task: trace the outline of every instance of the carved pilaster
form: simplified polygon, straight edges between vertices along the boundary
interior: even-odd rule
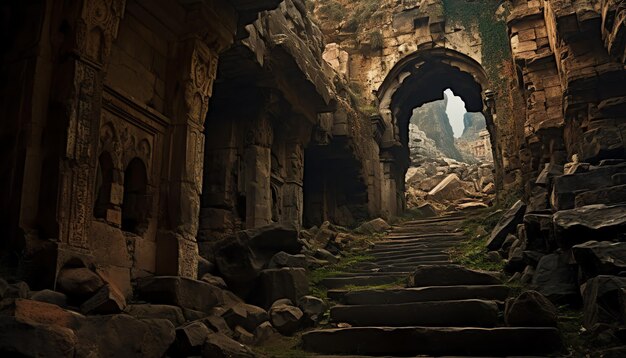
[[[81,249],[88,249],[88,234],[93,201],[93,191],[99,128],[103,83],[103,70],[106,66],[112,42],[117,34],[118,27],[124,11],[125,0],[86,0],[75,6],[80,6],[79,17],[75,19],[76,29],[73,39],[68,39],[75,45],[70,51],[76,55],[69,59],[70,63],[64,68],[66,72],[57,74],[59,79],[70,90],[66,97],[58,98],[66,107],[64,120],[67,124],[64,153],[60,165],[60,192],[57,213],[57,219],[59,223],[59,239],[70,246]]]
[[[176,271],[166,273],[195,278],[197,270],[197,250],[196,235],[198,230],[204,159],[204,124],[217,68],[218,54],[203,42],[196,38],[191,38],[180,42],[177,74],[178,90],[174,93],[171,117],[173,124],[170,129],[171,141],[171,169],[169,201],[168,206],[171,225],[176,239],[177,260]]]

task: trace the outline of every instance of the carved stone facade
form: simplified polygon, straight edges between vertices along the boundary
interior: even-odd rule
[[[50,1],[31,5],[13,2],[2,5],[3,14],[12,19],[7,25],[16,41],[8,44],[7,56],[2,58],[3,94],[19,89],[23,104],[15,105],[13,96],[3,96],[1,110],[10,120],[0,126],[4,145],[0,155],[10,163],[0,182],[1,191],[11,199],[3,203],[1,213],[8,232],[1,245],[3,252],[21,251],[26,252],[15,265],[34,287],[54,287],[58,270],[67,265],[91,267],[122,289],[126,295],[131,295],[131,280],[151,274],[175,275],[196,278],[198,263],[197,235],[203,179],[205,122],[220,54],[235,41],[236,34],[261,11],[277,7],[279,1],[265,1],[251,6],[238,1],[199,1],[87,0],[70,2]],[[16,22],[27,14],[30,20],[22,24]]]

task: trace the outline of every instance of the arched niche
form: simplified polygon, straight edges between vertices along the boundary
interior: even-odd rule
[[[124,194],[122,206],[122,230],[138,234],[142,234],[145,230],[147,226],[147,220],[149,211],[148,188],[148,179],[146,167],[143,161],[138,158],[133,158],[129,163],[124,172]]]

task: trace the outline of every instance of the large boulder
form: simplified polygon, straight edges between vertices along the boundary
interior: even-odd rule
[[[528,327],[556,327],[558,314],[557,307],[544,296],[538,292],[534,291],[525,291],[515,298],[511,298],[506,301],[505,314],[505,321],[509,326]]]
[[[163,319],[137,319],[131,316],[123,314],[90,317],[85,320],[81,320],[75,330],[79,343],[76,350],[76,357],[163,357],[173,342],[175,337],[175,329],[170,321]]]
[[[174,305],[193,310],[204,312],[208,312],[223,301],[223,295],[221,289],[205,282],[181,277],[169,276],[155,276],[145,278],[138,280],[137,291],[138,297],[150,303]]]
[[[77,338],[75,334],[71,329],[57,325],[51,324],[44,324],[9,316],[0,316],[0,354],[5,357],[28,357],[71,358],[75,357],[75,347],[77,343]]]
[[[174,338],[174,327],[171,322],[161,319],[137,319],[129,315],[124,314],[97,316],[84,316],[48,303],[30,300],[16,299],[11,306],[5,308],[0,319],[0,352],[22,352],[24,356],[43,357],[137,357],[163,357]],[[7,343],[12,337],[15,342]],[[8,326],[2,326],[3,322]]]
[[[50,303],[63,307],[67,306],[67,296],[61,292],[53,291],[48,289],[44,289],[44,290],[33,292],[30,297],[31,300]]]
[[[584,308],[583,325],[589,330],[593,330],[597,324],[611,324],[624,323],[624,309],[626,302],[623,302],[624,291],[626,288],[626,277],[621,277],[604,275],[600,275],[589,280],[581,286],[581,290]]]
[[[575,259],[586,277],[592,277],[600,274],[605,275],[616,275],[626,270],[626,243],[618,242],[607,242],[589,241],[585,243],[573,246],[572,250]]]
[[[575,268],[571,265],[569,265],[566,255],[562,254],[554,253],[542,257],[537,265],[532,282],[533,287],[553,302],[563,302],[565,303],[579,300],[579,295]]]
[[[493,251],[499,250],[507,236],[507,235],[516,233],[517,225],[522,223],[523,217],[525,212],[526,206],[522,201],[518,201],[508,210],[507,210],[501,218],[492,232],[487,243],[488,250]]]
[[[208,336],[202,348],[202,357],[205,358],[254,358],[255,354],[248,348],[242,344],[223,334],[217,333],[213,333]]]
[[[273,269],[272,268],[295,267],[308,269],[308,263],[305,255],[302,254],[292,255],[282,251],[275,254],[270,261],[267,268]]]
[[[621,173],[626,173],[626,164],[616,165],[600,167],[595,167],[587,172],[558,176],[554,178],[554,182],[552,194],[550,200],[553,209],[557,211],[571,209],[575,207],[576,196],[582,192],[591,191],[615,185],[612,176]]]
[[[553,216],[551,212],[534,212],[524,215],[523,222],[526,231],[527,239],[527,249],[537,251],[548,252],[554,248],[553,235]]]
[[[327,304],[321,299],[317,297],[308,295],[300,298],[298,306],[304,314],[304,318],[306,323],[311,324],[317,323],[322,317],[327,308]]]
[[[370,235],[378,233],[382,233],[390,229],[391,227],[383,218],[377,218],[370,221],[364,223],[358,227],[355,231],[356,232],[361,234]]]
[[[80,308],[83,313],[88,314],[110,314],[122,312],[126,306],[126,301],[124,296],[113,284],[108,284],[103,287],[94,295],[82,304]]]
[[[152,319],[157,318],[162,319],[166,319],[171,322],[176,328],[186,322],[182,309],[179,307],[170,305],[146,304],[134,304],[126,307],[125,312],[126,313],[138,319]]]
[[[250,332],[254,331],[261,323],[269,320],[268,313],[262,308],[252,305],[244,303],[236,304],[221,315],[224,320],[233,331],[238,325]]]
[[[197,356],[201,354],[202,347],[210,332],[206,325],[199,321],[195,321],[179,327],[175,330],[176,338],[168,352],[171,356],[180,357]]]
[[[254,286],[253,282],[259,277],[261,270],[267,266],[274,255],[281,251],[294,255],[299,254],[303,247],[302,243],[299,239],[299,232],[294,226],[279,224],[273,224],[262,227],[238,232],[234,237],[228,238],[217,243],[214,248],[215,262],[218,269],[230,289],[242,296],[247,296]]]
[[[462,266],[449,264],[451,265],[419,265],[416,269],[409,277],[409,287],[443,286],[462,285],[496,285],[501,284],[501,280],[494,273],[468,269]]]
[[[72,299],[75,299],[81,301],[86,299],[93,295],[103,287],[106,284],[98,274],[85,267],[77,267],[75,268],[65,268],[60,271],[57,278],[57,290],[66,294]]]
[[[301,322],[304,315],[302,311],[297,307],[284,303],[279,303],[272,306],[269,312],[271,323],[282,335],[293,335],[301,326]]]
[[[568,249],[577,244],[583,243],[587,241],[591,238],[598,238],[604,241],[620,240],[626,229],[626,205],[607,206],[602,204],[590,205],[568,210],[559,211],[554,214],[553,219],[557,244],[564,249]]]
[[[462,182],[456,174],[450,174],[438,184],[430,191],[428,193],[427,198],[440,202],[445,201],[453,201],[464,198],[469,196],[466,189],[467,185]]]
[[[278,299],[286,298],[297,303],[300,297],[308,294],[309,290],[309,282],[305,269],[299,268],[283,268],[279,269],[269,269],[262,272],[260,279],[259,291],[255,298],[260,306],[264,307],[268,307]]]

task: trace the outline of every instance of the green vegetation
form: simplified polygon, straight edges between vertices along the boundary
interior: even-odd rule
[[[406,279],[402,278],[394,282],[386,284],[376,285],[359,286],[355,285],[348,285],[344,287],[345,290],[351,292],[363,290],[380,290],[398,288],[402,288],[406,287]]]
[[[291,337],[278,336],[268,342],[266,342],[261,346],[253,347],[254,352],[261,358],[304,358],[312,356],[307,352],[303,351],[300,347],[300,335]]]
[[[499,221],[504,211],[510,208],[519,196],[512,193],[503,197],[497,204],[492,207],[476,211],[476,214],[464,221],[462,225],[465,235],[468,239],[458,246],[449,251],[452,261],[459,263],[470,268],[493,271],[503,271],[503,262],[495,262],[489,258],[486,246],[489,236]]]
[[[443,0],[444,8],[444,13],[449,22],[457,21],[467,28],[477,26],[482,42],[482,64],[491,83],[491,89],[497,93],[498,117],[509,121],[513,116],[511,96],[511,90],[515,76],[512,62],[507,28],[505,19],[509,11],[506,6],[504,13],[499,15],[497,13],[500,7],[499,2],[491,0],[478,0],[471,2],[452,0]]]
[[[321,283],[324,279],[334,277],[346,272],[347,270],[361,262],[372,260],[375,258],[373,256],[362,254],[353,253],[355,254],[349,254],[343,258],[337,263],[332,265],[328,265],[311,271],[309,275],[309,280],[311,284],[310,293],[315,296],[327,300],[327,291],[326,287],[322,286]]]

